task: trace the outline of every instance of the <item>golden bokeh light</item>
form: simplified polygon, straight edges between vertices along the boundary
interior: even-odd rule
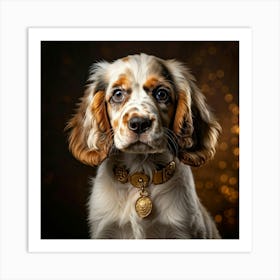
[[[214,219],[216,223],[221,223],[223,218],[222,219],[222,215],[219,214],[215,216]]]
[[[229,184],[232,185],[236,185],[237,183],[237,178],[235,177],[230,177],[229,180]]]
[[[220,192],[223,194],[229,194],[229,189],[227,185],[222,185],[220,188]]]
[[[232,203],[235,203],[239,196],[239,192],[232,187],[230,187],[227,185],[222,185],[220,188],[220,192],[225,198],[227,200]]]
[[[219,69],[216,73],[216,76],[220,79],[224,77],[224,71],[220,69],[220,71]]]
[[[238,107],[238,105],[234,103],[230,103],[228,107],[229,111],[233,111],[231,110],[236,107],[237,105]]]
[[[227,166],[227,162],[225,161],[220,161],[219,160],[218,165],[220,169],[225,169]]]
[[[236,215],[236,210],[234,208],[230,208],[224,211],[224,216],[227,218],[231,217]]]
[[[233,95],[229,93],[224,96],[224,100],[228,103],[232,102],[233,98]]]
[[[220,180],[222,183],[226,183],[228,180],[228,175],[227,174],[223,174],[220,176]]]
[[[228,149],[228,144],[226,142],[222,142],[219,146],[220,150],[225,151]]]
[[[201,87],[201,91],[204,93],[209,93],[211,90],[208,84],[203,84]]]
[[[235,124],[237,125],[233,125],[231,128],[231,133],[234,134],[239,134],[239,125]]]
[[[237,106],[233,106],[232,110],[231,110],[233,115],[239,115],[239,107]]]
[[[209,73],[208,76],[208,80],[213,81],[216,79],[216,74],[214,73]]]
[[[237,147],[233,149],[233,153],[235,156],[239,156],[239,148]]]

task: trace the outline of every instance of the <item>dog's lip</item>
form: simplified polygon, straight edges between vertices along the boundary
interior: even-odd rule
[[[147,143],[143,142],[139,140],[135,142],[130,144],[122,149],[122,150],[126,152],[137,153],[153,153],[157,152],[156,149]]]
[[[138,140],[134,142],[132,143],[131,143],[124,148],[127,149],[135,147],[145,146],[151,148],[152,148],[148,143],[140,141],[141,140]]]

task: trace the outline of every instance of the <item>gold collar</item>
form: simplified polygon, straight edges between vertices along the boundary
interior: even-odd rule
[[[124,184],[128,182],[133,186],[139,189],[140,196],[137,200],[135,204],[135,209],[137,213],[140,218],[145,218],[151,213],[152,209],[152,202],[149,196],[149,194],[146,188],[150,185],[150,179],[148,175],[142,172],[137,172],[129,175],[129,171],[123,166],[116,166],[113,170],[115,179]],[[162,184],[166,182],[173,177],[176,167],[175,161],[172,161],[160,170],[154,170],[152,179],[151,183],[155,185]]]

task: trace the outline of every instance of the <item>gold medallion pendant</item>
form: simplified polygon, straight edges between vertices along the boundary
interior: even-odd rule
[[[144,218],[148,216],[151,213],[152,209],[152,200],[148,197],[149,195],[148,191],[145,188],[148,186],[149,182],[149,178],[146,174],[142,173],[134,173],[130,178],[130,182],[132,185],[140,190],[140,196],[137,200],[135,204],[135,209],[137,213],[140,218]]]
[[[176,166],[175,161],[170,161],[166,166],[159,170],[155,170],[153,173],[153,177],[150,179],[148,175],[142,172],[137,172],[130,175],[128,170],[124,166],[119,166],[114,167],[113,171],[116,179],[120,182],[124,184],[128,182],[133,186],[139,190],[140,197],[136,200],[135,204],[135,208],[136,212],[140,218],[145,218],[151,214],[153,206],[151,198],[149,193],[147,189],[152,182],[155,185],[159,185],[164,183],[174,176]]]
[[[139,217],[144,218],[148,216],[151,213],[152,209],[152,203],[151,199],[147,196],[140,196],[142,197],[138,198],[135,204],[135,208],[137,213]]]

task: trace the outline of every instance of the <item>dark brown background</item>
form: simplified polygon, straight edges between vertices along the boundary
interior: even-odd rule
[[[45,239],[78,239],[89,238],[86,220],[87,216],[86,205],[90,190],[88,182],[90,176],[94,176],[95,172],[94,168],[87,167],[75,160],[68,151],[67,135],[64,131],[64,127],[74,111],[75,105],[83,94],[84,85],[86,81],[89,67],[93,63],[104,59],[110,61],[131,54],[143,52],[163,58],[174,58],[187,64],[196,78],[199,86],[207,99],[223,129],[219,142],[214,160],[202,167],[193,170],[198,194],[202,202],[213,216],[223,238],[232,239],[239,238],[239,43],[218,41],[212,42],[112,42],[51,42],[41,42],[41,146],[41,237]]]

